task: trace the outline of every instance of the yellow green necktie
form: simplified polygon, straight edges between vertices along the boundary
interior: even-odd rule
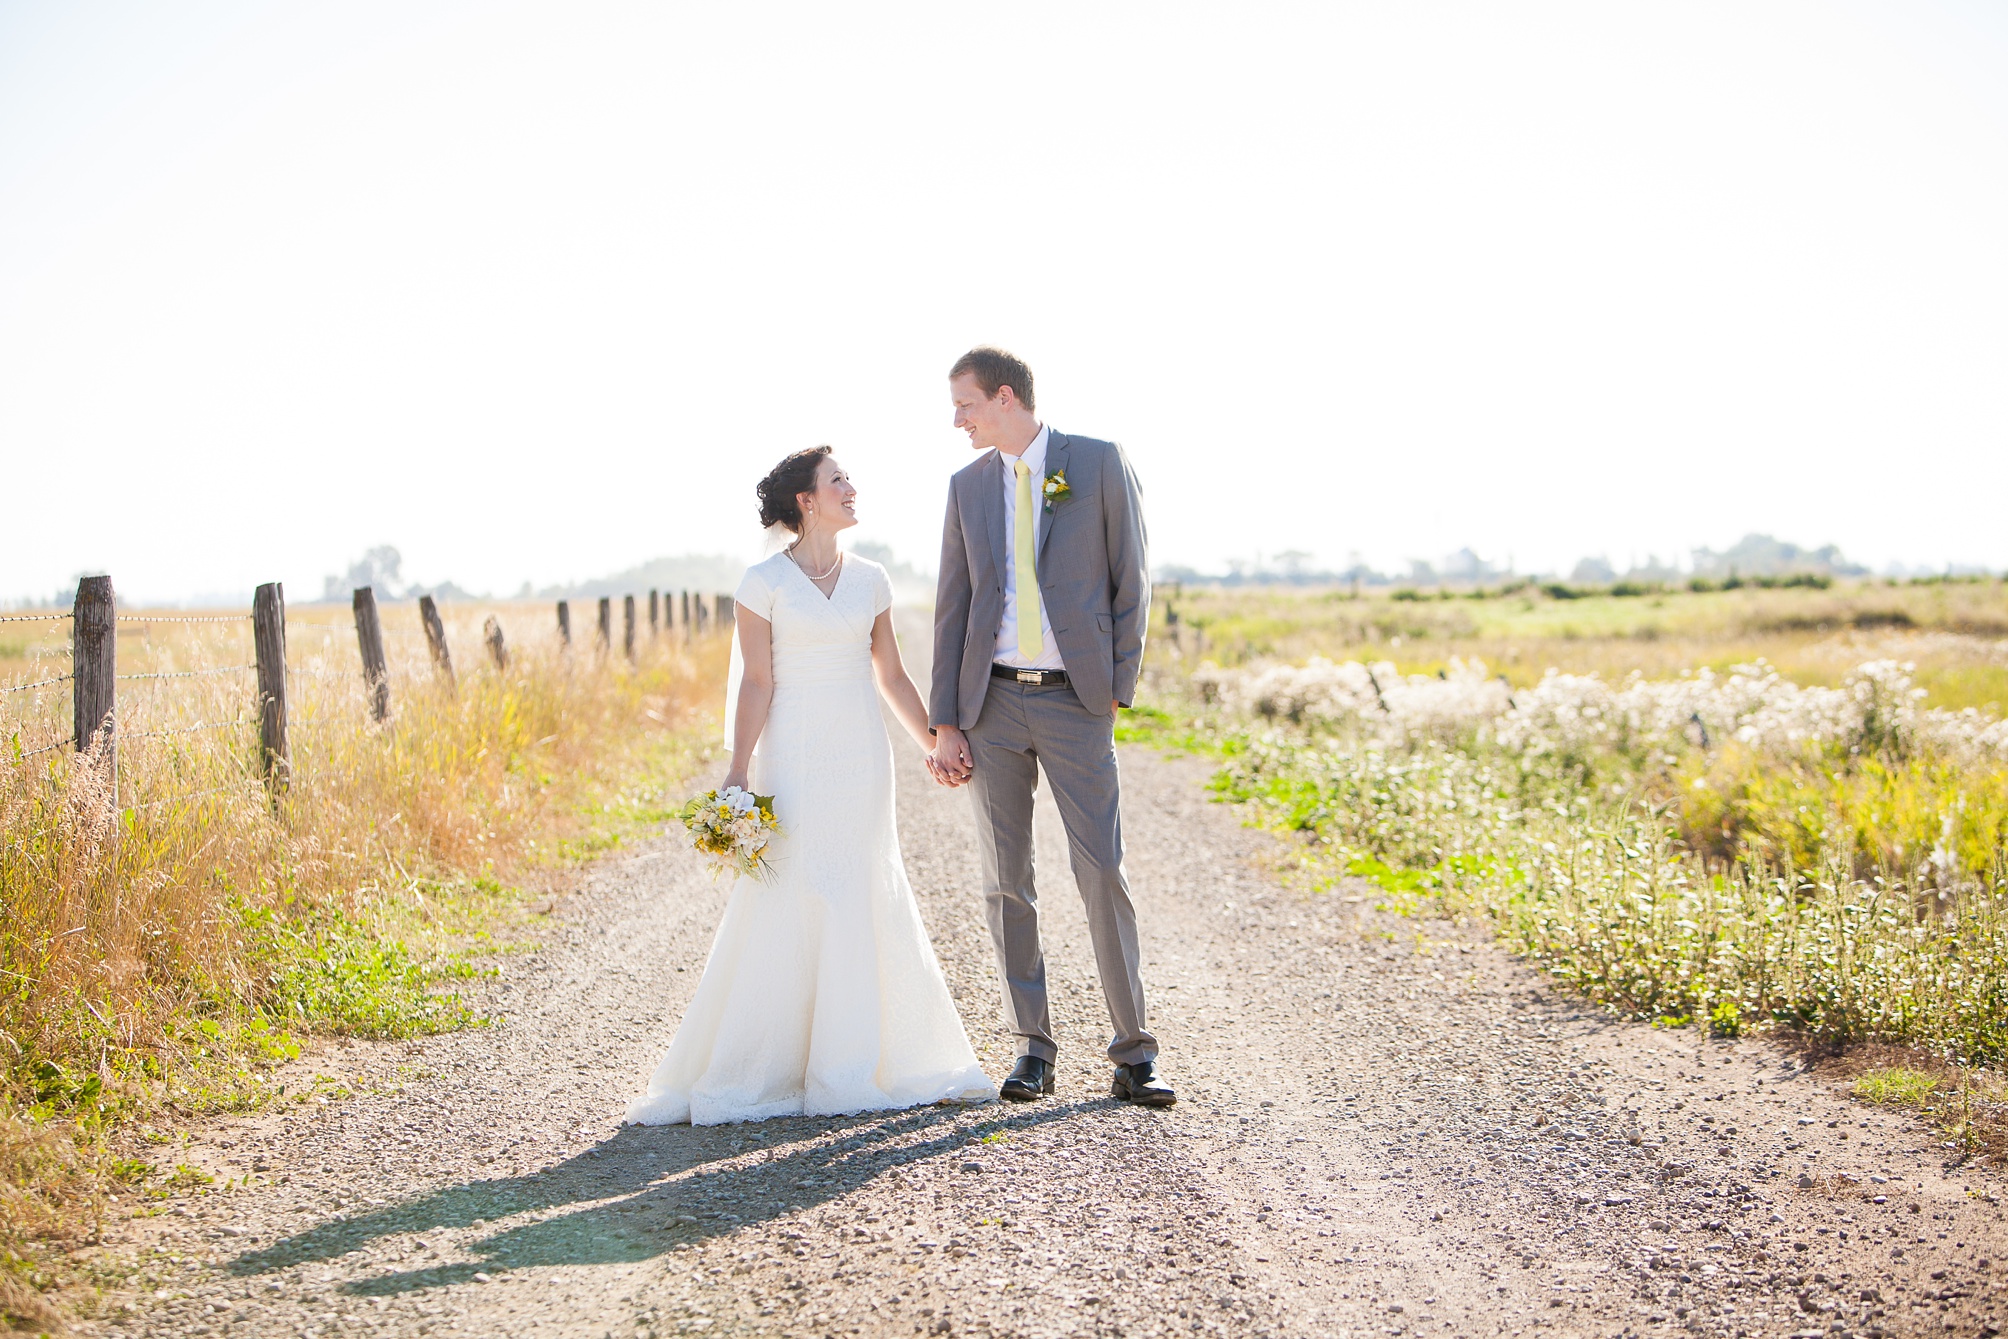
[[[1028,465],[1021,459],[1016,462],[1014,562],[1016,591],[1018,604],[1017,631],[1018,652],[1028,666],[1043,654],[1041,606],[1035,564],[1033,496]]]

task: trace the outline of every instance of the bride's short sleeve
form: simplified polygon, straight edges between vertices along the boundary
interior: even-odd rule
[[[893,606],[893,591],[887,570],[881,565],[873,564],[874,600],[874,616],[884,613]]]
[[[760,567],[756,566],[748,569],[734,595],[735,606],[746,610],[771,623],[773,616],[774,594],[772,589]]]

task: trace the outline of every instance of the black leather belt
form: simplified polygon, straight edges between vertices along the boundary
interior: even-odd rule
[[[1063,670],[1046,670],[1018,668],[992,663],[991,677],[1009,680],[1022,684],[1041,686],[1064,686],[1069,683],[1068,674]]]

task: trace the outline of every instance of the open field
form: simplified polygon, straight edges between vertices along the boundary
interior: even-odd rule
[[[2004,1143],[1999,1067],[2008,1057],[2008,725],[2008,587],[1991,582],[1554,597],[1533,589],[1485,598],[1352,598],[1349,592],[1175,592],[1176,653],[1154,659],[1151,706],[1124,733],[1218,756],[1215,789],[1300,839],[1304,875],[1315,887],[1349,875],[1373,880],[1388,905],[1483,916],[1514,946],[1590,997],[1629,1014],[1731,1034],[1773,1027],[1820,1041],[1896,1043],[1967,1067],[1950,1086],[1968,1097],[1948,1121],[1973,1153]]]
[[[1179,649],[1187,662],[1203,658],[1230,667],[1258,660],[1301,661],[1311,656],[1392,661],[1406,673],[1436,673],[1451,657],[1478,658],[1516,685],[1532,685],[1549,667],[1619,679],[1633,671],[1660,678],[1707,666],[1720,671],[1762,658],[1798,683],[1835,686],[1855,665],[1881,656],[1911,661],[1934,706],[1983,708],[1999,716],[2008,706],[2008,583],[1985,580],[1918,583],[1844,582],[1825,589],[1745,587],[1728,591],[1666,590],[1626,597],[1594,592],[1560,600],[1531,585],[1512,590],[1382,593],[1355,598],[1349,590],[1228,590],[1200,588],[1158,592],[1179,617]],[[1153,646],[1153,667],[1166,669],[1177,662],[1157,654],[1163,639]]]
[[[549,606],[449,606],[445,613],[456,676],[434,670],[413,606],[384,606],[391,716],[373,725],[349,609],[296,608],[287,620],[291,782],[275,795],[260,780],[251,623],[242,610],[121,613],[117,767],[49,744],[69,733],[69,687],[60,681],[0,696],[0,903],[0,1036],[0,1261],[0,1310],[24,1321],[49,1318],[36,1289],[56,1277],[28,1243],[88,1241],[109,1204],[165,1193],[178,1171],[161,1153],[175,1124],[204,1111],[249,1109],[307,1095],[279,1093],[269,1074],[313,1035],[412,1036],[477,1022],[451,984],[483,973],[511,934],[535,935],[536,911],[585,858],[666,815],[694,751],[709,745],[724,638],[643,640],[634,662],[596,651],[585,618],[561,650]],[[68,669],[65,623],[0,623],[0,688],[56,678]],[[481,626],[492,615],[508,635],[506,669],[482,651]]]

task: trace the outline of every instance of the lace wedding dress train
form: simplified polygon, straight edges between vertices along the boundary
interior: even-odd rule
[[[870,627],[893,598],[883,567],[849,555],[828,598],[782,553],[748,570],[735,601],[773,626],[774,697],[748,777],[755,792],[773,795],[782,831],[768,849],[769,875],[736,880],[694,998],[643,1096],[629,1103],[628,1120],[643,1124],[717,1124],[796,1114],[848,1114],[949,1100],[982,1102],[997,1095],[972,1053],[905,875],[896,829],[891,749],[870,664]]]

